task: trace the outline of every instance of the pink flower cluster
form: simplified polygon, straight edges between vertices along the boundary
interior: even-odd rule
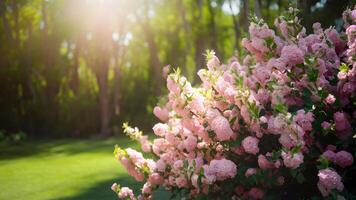
[[[235,163],[229,160],[225,159],[220,159],[222,160],[212,160],[209,165],[205,165],[203,166],[205,178],[206,177],[208,181],[209,179],[209,183],[212,183],[216,181],[214,180],[222,181],[229,178],[234,178],[237,172],[237,167]]]
[[[328,168],[326,169],[320,170],[318,174],[319,180],[318,185],[317,183],[318,188],[324,197],[329,195],[330,193],[333,189],[337,189],[338,191],[342,191],[344,187],[343,182],[342,184],[341,177],[333,170]]]
[[[114,183],[111,187],[112,190],[116,193],[117,193],[119,198],[122,199],[127,199],[134,200],[136,199],[133,192],[130,188],[126,187],[121,187],[116,183]]]
[[[336,153],[333,152],[335,151],[327,150],[321,155],[325,158],[343,168],[351,166],[353,163],[353,155],[348,152],[343,150]]]
[[[318,22],[313,25],[314,33],[306,34],[305,28],[301,26],[295,9],[290,9],[288,13],[275,21],[275,30],[260,20],[253,21],[249,28],[250,37],[241,40],[247,54],[244,58],[231,58],[227,64],[222,64],[212,51],[207,53],[207,69],[199,70],[198,75],[202,81],[202,85],[194,86],[177,71],[167,76],[168,99],[165,104],[155,107],[153,111],[155,115],[161,122],[154,125],[153,130],[156,138],[152,142],[137,129],[124,124],[124,132],[134,140],[139,141],[144,152],[153,154],[154,160],[144,158],[142,154],[130,148],[125,150],[116,147],[115,154],[117,158],[137,181],[145,181],[140,199],[151,199],[154,192],[160,185],[172,192],[186,191],[186,198],[204,197],[209,198],[223,198],[261,199],[269,195],[269,189],[287,185],[292,179],[302,182],[303,173],[311,167],[316,168],[320,155],[346,170],[353,162],[353,156],[344,150],[335,153],[337,143],[338,149],[352,149],[347,141],[355,131],[355,87],[356,33],[354,11],[349,10],[344,13],[346,33],[348,41],[343,40],[345,33],[338,33],[333,27],[323,30]],[[324,166],[315,177],[319,177],[318,188],[323,196],[328,196],[332,190],[343,191],[342,177],[328,166]],[[125,189],[121,196],[131,196],[130,192]]]

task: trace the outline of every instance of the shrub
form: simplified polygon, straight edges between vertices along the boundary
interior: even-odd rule
[[[344,184],[353,163],[354,142],[356,93],[356,10],[345,10],[344,17],[346,33],[338,33],[333,27],[323,30],[318,22],[313,25],[314,33],[306,34],[305,28],[300,25],[296,9],[291,8],[286,14],[275,20],[275,30],[270,29],[262,20],[253,19],[249,28],[249,38],[242,39],[242,44],[248,52],[243,58],[231,58],[228,64],[222,64],[212,51],[207,53],[207,69],[200,70],[198,74],[202,81],[201,85],[194,88],[178,70],[168,76],[167,85],[169,91],[167,104],[154,108],[154,113],[162,122],[155,125],[152,129],[158,138],[152,142],[137,129],[124,124],[125,133],[141,143],[143,152],[154,154],[154,159],[146,159],[141,153],[129,148],[125,150],[116,146],[115,156],[137,181],[146,181],[137,199],[151,199],[153,193],[160,185],[180,197],[208,199],[224,199],[301,198],[327,198],[340,199],[353,197],[346,187],[353,184]],[[112,188],[121,198],[135,199],[131,189],[114,184]]]

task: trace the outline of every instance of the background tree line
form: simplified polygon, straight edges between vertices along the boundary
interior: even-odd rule
[[[242,51],[239,42],[248,29],[249,15],[256,15],[272,25],[275,18],[288,8],[291,3],[300,8],[303,25],[310,29],[313,22],[320,21],[326,28],[331,25],[341,28],[341,14],[344,9],[355,4],[353,0],[301,0],[297,1],[277,0],[123,0],[0,0],[0,128],[9,132],[23,131],[32,136],[41,137],[76,136],[85,136],[95,134],[105,137],[115,133],[121,133],[121,122],[128,121],[148,129],[155,119],[151,113],[159,95],[165,93],[165,83],[161,73],[163,66],[170,64],[174,68],[179,67],[191,82],[199,83],[195,72],[205,65],[204,53],[206,49],[214,49],[223,62]]]

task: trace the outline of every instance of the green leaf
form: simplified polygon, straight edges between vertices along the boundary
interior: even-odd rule
[[[325,169],[329,167],[329,160],[322,156],[317,160],[320,164],[318,165],[317,166],[318,169]]]
[[[183,165],[184,169],[187,169],[189,164],[188,161],[189,160],[184,160]]]
[[[296,170],[290,169],[290,173],[292,177],[296,177],[296,176],[298,172]]]
[[[307,74],[309,81],[314,82],[317,80],[319,73],[320,72],[316,69],[309,69],[307,73]]]
[[[305,178],[303,174],[302,173],[298,173],[296,177],[297,182],[300,184],[302,184],[305,180]]]
[[[236,122],[237,118],[237,116],[233,117],[230,121],[230,124],[231,126]]]
[[[274,110],[278,113],[286,113],[288,109],[288,106],[285,104],[280,103],[275,105],[274,106]]]
[[[301,145],[298,145],[294,147],[291,151],[292,155],[293,154],[299,153],[302,147]]]
[[[318,91],[319,96],[324,99],[325,98],[328,96],[328,92],[326,90],[322,89]]]
[[[339,68],[340,72],[348,72],[349,68],[347,64],[343,63],[342,63]]]

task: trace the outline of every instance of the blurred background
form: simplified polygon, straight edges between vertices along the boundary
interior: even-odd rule
[[[62,0],[0,0],[0,129],[7,134],[22,132],[31,137],[72,137],[97,135],[105,137],[115,134],[120,134],[122,122],[127,121],[149,131],[154,119],[152,110],[159,96],[165,94],[165,82],[161,74],[163,66],[170,65],[174,68],[179,67],[191,82],[198,83],[196,71],[205,66],[205,49],[214,49],[221,60],[226,62],[228,58],[241,51],[239,42],[246,33],[250,14],[261,17],[272,26],[275,18],[289,7],[290,3],[301,10],[302,22],[309,30],[313,22],[318,21],[326,28],[332,25],[341,26],[341,15],[344,8],[352,6],[352,1],[342,0],[303,0],[299,1],[277,0]]]
[[[137,189],[138,187],[116,164],[111,153],[114,144],[118,142],[124,146],[134,146],[128,140],[123,138],[121,128],[123,122],[127,121],[149,133],[153,124],[156,120],[152,113],[153,107],[158,103],[159,97],[166,94],[165,81],[162,76],[162,67],[169,65],[174,68],[179,67],[185,76],[196,85],[200,82],[195,73],[205,66],[205,49],[214,49],[221,61],[226,62],[231,56],[238,55],[243,51],[239,42],[247,33],[250,15],[255,15],[263,19],[272,27],[275,18],[281,14],[291,5],[299,8],[303,24],[309,33],[313,22],[320,21],[324,29],[333,26],[340,30],[342,25],[342,11],[355,4],[356,0],[152,0],[0,0],[0,141],[5,141],[0,144],[0,199],[23,199],[24,195],[29,199],[115,199],[109,188],[115,177]],[[81,139],[79,138],[110,138],[105,140]]]

